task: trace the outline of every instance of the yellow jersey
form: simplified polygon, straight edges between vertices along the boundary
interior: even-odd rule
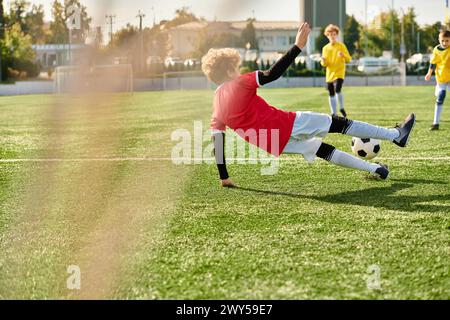
[[[323,48],[322,57],[326,59],[321,61],[322,66],[327,68],[326,75],[326,82],[329,83],[333,82],[338,79],[344,79],[346,72],[346,63],[352,62],[352,57],[351,57],[345,44],[338,42],[332,45],[330,42]],[[340,58],[339,54],[341,52],[345,55]]]
[[[433,57],[430,63],[436,65],[435,73],[436,77],[438,83],[446,83],[450,82],[450,48],[443,49],[439,44],[433,51]]]

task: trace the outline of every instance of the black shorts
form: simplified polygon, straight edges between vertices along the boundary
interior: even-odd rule
[[[330,83],[327,83],[327,89],[329,92],[330,96],[332,96],[332,97],[336,95],[336,93],[341,93],[344,82],[344,79],[340,79],[340,78],[335,81]]]

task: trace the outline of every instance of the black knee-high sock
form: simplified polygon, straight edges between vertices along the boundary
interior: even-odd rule
[[[332,124],[330,129],[330,133],[340,133],[345,134],[350,127],[352,125],[353,121],[339,116],[334,115],[333,117],[332,115]]]
[[[368,123],[350,120],[342,117],[336,116],[332,116],[332,124],[330,128],[330,133],[340,133],[360,138],[369,138],[392,141],[398,138],[400,134],[398,130],[394,128],[390,129],[378,126],[372,125]]]
[[[342,167],[365,171],[370,173],[374,173],[379,167],[379,165],[364,161],[354,156],[341,151],[330,145],[323,143],[316,154],[318,157],[323,159],[329,162]]]

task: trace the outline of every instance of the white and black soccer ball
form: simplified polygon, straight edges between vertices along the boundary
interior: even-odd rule
[[[373,158],[377,157],[381,150],[381,140],[366,138],[368,139],[362,139],[354,137],[352,140],[352,150],[354,154],[363,159],[368,160],[375,159]]]

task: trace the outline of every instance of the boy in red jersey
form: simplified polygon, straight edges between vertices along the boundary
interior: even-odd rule
[[[338,150],[334,147],[322,142],[322,138],[331,133],[339,133],[361,138],[371,138],[391,141],[401,147],[406,147],[415,122],[415,115],[411,114],[403,123],[391,129],[376,126],[361,122],[351,120],[341,117],[309,112],[287,112],[271,106],[263,99],[257,95],[257,89],[262,86],[278,79],[295,60],[307,42],[311,30],[308,23],[303,23],[299,29],[294,46],[277,62],[268,71],[261,71],[240,75],[240,55],[235,49],[211,49],[202,60],[202,70],[208,78],[219,86],[215,93],[214,108],[211,125],[215,149],[215,155],[222,187],[235,187],[227,171],[224,151],[225,147],[225,133],[226,127],[233,129],[242,138],[277,157],[284,153],[291,154],[302,154],[307,161],[312,162],[318,157],[340,166],[368,172],[374,176],[383,179],[388,179],[389,172],[386,165],[370,163]]]

